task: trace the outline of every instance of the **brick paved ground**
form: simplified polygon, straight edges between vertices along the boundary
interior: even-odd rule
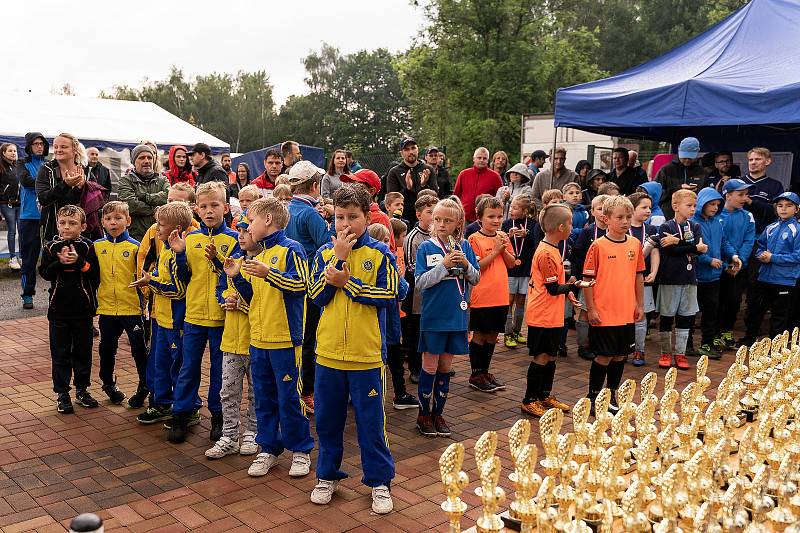
[[[398,471],[392,489],[396,511],[382,518],[370,513],[369,489],[360,484],[358,472],[360,460],[351,416],[346,435],[344,469],[355,476],[343,482],[331,505],[322,508],[309,502],[309,495],[315,483],[314,474],[298,481],[287,477],[289,459],[285,453],[277,467],[266,477],[254,479],[245,474],[251,458],[232,456],[216,461],[207,460],[202,453],[209,447],[207,418],[183,445],[168,444],[162,427],[137,425],[134,411],[102,401],[99,409],[87,410],[76,405],[76,415],[57,415],[52,391],[45,317],[1,322],[0,331],[0,531],[63,531],[71,518],[81,512],[97,512],[104,518],[107,531],[272,531],[379,532],[444,530],[446,518],[438,507],[443,498],[438,473],[438,457],[451,440],[421,438],[414,428],[416,411],[388,411],[388,432]],[[528,358],[524,350],[500,350],[493,361],[493,373],[508,384],[508,390],[490,396],[467,388],[468,361],[458,361],[446,411],[455,439],[467,445],[466,469],[472,481],[462,497],[471,506],[462,523],[465,529],[473,524],[479,502],[472,492],[477,485],[471,446],[485,430],[500,430],[499,453],[504,462],[503,485],[512,496],[507,475],[511,466],[507,445],[507,429],[521,416],[518,406],[524,387]],[[572,343],[569,358],[559,361],[555,394],[570,404],[585,394],[588,363],[576,357]],[[129,394],[135,385],[135,371],[124,341],[117,372],[120,386]],[[711,361],[709,374],[715,387],[730,364],[731,355],[719,362]],[[649,370],[658,371],[653,354],[643,368],[627,367],[626,376],[639,379]],[[678,390],[693,378],[693,372],[679,374]],[[571,418],[566,417],[565,431],[571,430]],[[99,385],[93,385],[93,393],[100,399]],[[538,423],[533,423],[538,442]],[[97,382],[97,364],[92,377]]]

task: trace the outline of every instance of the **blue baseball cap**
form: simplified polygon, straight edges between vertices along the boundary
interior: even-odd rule
[[[244,210],[236,226],[237,229],[247,229],[249,226],[250,222],[247,216],[247,210]]]
[[[691,158],[693,159],[698,157],[700,149],[700,144],[698,139],[693,137],[688,137],[683,139],[680,143],[678,150],[678,158]]]
[[[749,189],[752,185],[746,183],[740,179],[729,179],[724,185],[722,191],[723,195],[731,192]]]
[[[790,201],[796,205],[800,207],[800,196],[793,192],[784,192],[776,197],[773,202],[777,202],[778,200],[785,199]]]

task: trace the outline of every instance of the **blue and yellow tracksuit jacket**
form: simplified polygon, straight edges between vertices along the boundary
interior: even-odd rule
[[[242,273],[232,280],[237,290],[244,300],[249,302],[250,336],[250,344],[256,348],[267,349],[281,349],[301,346],[303,342],[305,307],[305,300],[309,276],[307,263],[302,245],[286,236],[282,229],[261,240],[262,252],[254,258],[271,267],[265,279],[259,278]]]
[[[93,243],[100,267],[100,283],[98,289],[98,306],[97,313],[101,315],[122,316],[141,316],[143,311],[141,294],[138,289],[127,287],[131,282],[137,280],[137,255],[140,243],[129,236],[129,232],[125,231],[116,238],[107,235]]]
[[[385,244],[371,238],[366,231],[357,240],[347,260],[351,277],[343,289],[327,284],[323,273],[329,264],[341,270],[343,262],[336,257],[331,242],[319,249],[315,257],[309,295],[315,304],[322,308],[316,343],[317,362],[321,365],[342,370],[363,370],[381,367],[386,360],[386,309],[397,304],[399,277],[394,257]]]
[[[225,313],[217,300],[216,291],[222,269],[222,263],[228,256],[241,253],[238,241],[238,234],[223,223],[219,227],[210,229],[202,223],[200,229],[191,232],[185,237],[186,251],[176,255],[178,278],[187,285],[186,300],[186,322],[199,326],[212,327],[224,327]],[[212,238],[217,249],[217,258],[211,262],[205,255],[205,247],[210,243]]]
[[[151,313],[151,317],[155,319],[159,327],[167,329],[183,330],[186,308],[186,284],[179,279],[177,273],[177,254],[169,247],[168,243],[164,242],[158,257],[158,261],[155,268],[151,273],[151,278],[148,287],[153,294],[153,305]]]
[[[249,302],[242,298],[234,285],[232,278],[221,272],[217,289],[217,298],[225,313],[225,319],[223,333],[220,348],[224,353],[243,355],[249,355],[250,337]],[[237,310],[224,310],[225,301],[228,296],[239,296]]]

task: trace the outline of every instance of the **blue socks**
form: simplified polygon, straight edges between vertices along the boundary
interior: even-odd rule
[[[435,381],[433,399],[433,406],[432,415],[441,415],[443,411],[449,391],[450,377],[449,372],[437,372],[435,376]]]
[[[430,409],[431,399],[433,395],[434,381],[439,374],[431,374],[422,369],[421,369],[419,374],[418,393],[418,399],[420,407],[420,416],[429,416],[431,413]],[[449,373],[447,379],[449,388]],[[437,404],[434,398],[434,406]]]

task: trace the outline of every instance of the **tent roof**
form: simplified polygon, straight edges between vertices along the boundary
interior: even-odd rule
[[[193,145],[199,142],[207,143],[215,153],[229,150],[229,144],[209,134],[150,102],[130,101],[43,94],[20,93],[0,94],[0,139],[14,142],[23,138],[26,132],[38,131],[51,139],[63,132],[69,132],[77,136],[84,144],[117,149],[133,147],[144,139],[151,140],[161,147],[167,148],[174,144]]]
[[[674,141],[686,132],[685,128],[705,128],[716,135],[722,134],[721,125],[768,125],[762,133],[784,134],[800,125],[800,44],[800,3],[795,0],[752,0],[720,23],[686,43],[657,58],[610,78],[561,89],[556,94],[555,126],[571,127],[618,136],[641,137]]]

